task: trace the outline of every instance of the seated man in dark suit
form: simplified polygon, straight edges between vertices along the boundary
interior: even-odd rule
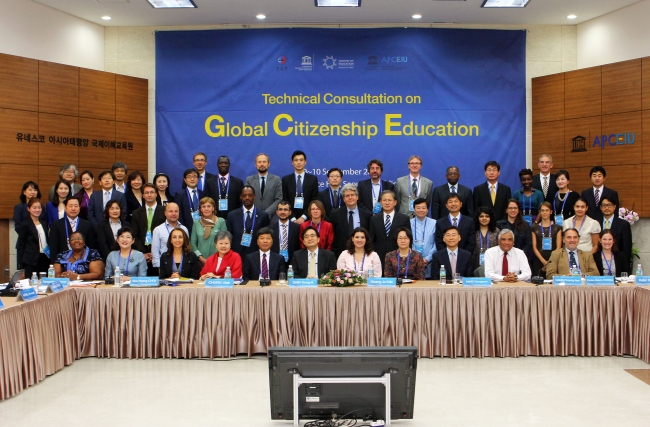
[[[192,233],[193,223],[200,218],[200,205],[199,201],[204,197],[204,192],[197,188],[198,180],[199,177],[198,172],[195,168],[189,168],[184,171],[184,180],[185,188],[182,190],[177,192],[174,197],[174,202],[178,204],[180,213],[179,220],[187,229],[190,237]]]
[[[435,241],[437,250],[442,250],[445,246],[443,239],[444,230],[452,226],[457,228],[461,238],[459,245],[460,248],[472,253],[476,245],[476,235],[474,221],[471,217],[464,216],[460,212],[462,205],[460,197],[457,193],[451,193],[447,195],[446,207],[449,212],[447,216],[439,218],[436,222]]]
[[[292,258],[291,265],[293,269],[295,278],[319,278],[323,275],[331,271],[336,269],[336,258],[333,252],[318,247],[320,236],[316,228],[309,226],[303,230],[302,238],[306,248],[295,252]]]
[[[457,227],[451,226],[444,231],[443,237],[445,245],[445,249],[440,249],[433,254],[431,265],[431,280],[440,280],[440,270],[441,266],[445,267],[448,283],[458,274],[462,277],[473,277],[472,253],[460,248],[458,243],[462,241],[461,236]]]
[[[323,204],[325,208],[325,220],[331,223],[330,216],[333,210],[340,208],[343,204],[343,199],[340,185],[343,177],[343,171],[337,167],[329,169],[328,174],[327,173],[329,187],[318,193],[317,200],[320,200]]]
[[[50,257],[52,264],[56,260],[60,252],[67,251],[69,247],[69,236],[74,232],[80,232],[84,237],[86,246],[94,249],[98,249],[96,233],[90,222],[79,217],[80,208],[79,199],[72,197],[68,197],[65,201],[65,213],[64,217],[58,220],[54,221],[50,229],[49,239],[50,253]]]
[[[271,252],[271,247],[273,243],[273,233],[271,229],[267,227],[263,227],[257,233],[257,245],[259,250],[251,253],[246,256],[243,267],[243,278],[246,280],[257,280],[262,279],[279,280],[279,273],[286,273],[287,267],[283,257],[277,253]]]
[[[228,230],[232,233],[233,238],[231,247],[233,251],[238,253],[243,260],[247,255],[258,250],[257,241],[252,237],[262,228],[268,226],[270,222],[267,213],[260,209],[258,210],[254,205],[255,194],[254,189],[250,186],[244,186],[240,196],[242,207],[229,213],[226,223]]]
[[[282,255],[287,263],[292,257],[294,252],[300,248],[299,243],[299,238],[300,226],[290,220],[292,212],[288,201],[283,200],[278,203],[276,214],[276,218],[270,227],[274,232],[277,237],[273,241],[271,250]]]
[[[382,180],[381,176],[383,172],[383,163],[378,159],[371,159],[367,166],[368,170],[367,171],[371,178],[367,180],[358,181],[358,204],[364,207],[373,214],[377,214],[381,212],[381,193],[385,190],[395,191],[394,185],[390,181]]]
[[[110,171],[107,170],[100,173],[98,178],[101,186],[101,190],[93,192],[90,197],[88,209],[88,217],[94,228],[96,229],[98,224],[102,221],[104,209],[109,200],[117,200],[122,208],[122,212],[127,212],[126,197],[124,194],[114,189],[114,174]]]
[[[616,245],[621,252],[625,254],[628,260],[632,260],[632,236],[630,224],[625,220],[620,218],[618,214],[617,205],[613,197],[606,195],[601,198],[600,203],[600,209],[603,215],[603,220],[601,223],[601,229],[604,230],[610,229],[614,236]]]
[[[384,190],[381,195],[382,210],[381,214],[375,215],[371,218],[369,231],[374,250],[378,255],[382,264],[382,270],[383,272],[386,254],[397,249],[397,233],[399,229],[403,227],[411,231],[410,217],[397,211],[395,208],[397,204],[397,200],[394,192],[390,190]]]
[[[606,197],[616,205],[619,206],[619,199],[617,191],[606,187],[604,185],[606,177],[606,170],[601,166],[595,166],[590,171],[590,177],[593,187],[585,190],[582,192],[581,197],[586,201],[588,209],[586,215],[602,224],[603,220],[603,215],[600,209],[600,204],[603,197]]]
[[[461,211],[462,215],[474,217],[474,203],[471,189],[458,183],[460,176],[459,168],[455,166],[449,166],[446,171],[446,175],[447,183],[434,188],[431,203],[431,217],[436,220],[448,215],[449,211],[446,207],[447,195],[453,193],[457,193],[462,203]]]
[[[346,250],[347,243],[355,228],[362,227],[368,231],[372,213],[357,203],[358,199],[358,189],[354,184],[348,183],[342,187],[340,193],[344,203],[342,207],[333,211],[329,219],[333,226],[335,235],[334,238],[333,250],[337,258],[337,260],[342,251]]]
[[[497,221],[505,218],[506,214],[507,200],[511,199],[511,191],[510,187],[498,181],[500,174],[500,166],[498,162],[494,161],[488,161],[484,167],[484,173],[488,181],[473,188],[474,207],[477,209],[482,206],[486,206],[492,208],[495,214],[495,218]]]

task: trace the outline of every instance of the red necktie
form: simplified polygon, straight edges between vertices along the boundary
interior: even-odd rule
[[[268,266],[266,254],[263,254],[262,263],[262,278],[266,279],[266,277],[267,279],[269,274],[268,270]]]
[[[506,252],[504,252],[502,266],[502,275],[504,276],[508,275],[508,261],[507,257],[508,253]]]

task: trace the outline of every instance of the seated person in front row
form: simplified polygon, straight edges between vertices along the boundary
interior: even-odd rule
[[[473,277],[473,262],[471,253],[459,247],[459,242],[461,239],[458,229],[452,226],[444,230],[443,238],[446,248],[440,250],[433,254],[431,265],[431,276],[432,280],[440,280],[440,269],[444,264],[446,273],[448,278],[453,279],[457,273],[462,277]]]
[[[230,267],[232,278],[242,278],[242,263],[240,255],[231,249],[233,235],[228,231],[221,230],[216,233],[214,240],[217,251],[207,259],[205,264],[200,272],[200,279],[204,280],[208,278],[224,278],[227,267]]]
[[[287,266],[283,256],[277,253],[271,252],[271,248],[273,243],[273,233],[271,229],[267,227],[263,227],[257,233],[257,244],[259,250],[247,255],[244,261],[243,272],[243,279],[248,280],[257,280],[262,279],[279,280],[279,273],[286,273]]]
[[[130,280],[130,277],[147,277],[147,263],[142,252],[131,249],[135,241],[133,236],[133,232],[131,228],[127,226],[118,230],[117,234],[117,238],[113,247],[115,249],[107,255],[104,277],[114,277],[115,268],[119,266],[123,281]]]
[[[600,234],[600,239],[597,252],[593,254],[594,260],[600,276],[620,276],[622,272],[629,273],[630,267],[627,257],[624,252],[620,251],[617,246],[617,241],[611,229],[605,229]]]
[[[378,255],[373,250],[368,231],[362,227],[356,227],[347,242],[347,249],[341,253],[337,261],[337,269],[343,269],[352,270],[360,274],[372,268],[373,272],[373,277],[382,277],[382,266]]]
[[[546,267],[546,276],[548,280],[556,276],[564,276],[571,275],[571,267],[576,267],[580,269],[581,274],[595,276],[599,274],[592,253],[578,249],[580,237],[578,231],[574,228],[569,228],[564,231],[563,241],[565,247],[556,250],[551,254]]]
[[[290,263],[294,272],[295,278],[318,278],[327,273],[336,269],[336,259],[334,253],[328,250],[319,248],[320,234],[316,228],[309,226],[302,231],[302,238],[305,248],[295,252]]]
[[[159,277],[162,279],[172,279],[185,278],[198,279],[200,275],[201,266],[196,255],[192,250],[189,242],[189,238],[185,230],[180,228],[174,228],[169,235],[167,243],[167,251],[162,254],[160,258],[160,270]]]
[[[71,280],[93,280],[102,279],[104,272],[104,264],[99,251],[86,247],[84,236],[79,232],[73,232],[70,236],[69,240],[70,250],[59,253],[54,262],[55,277],[60,277],[67,278]]]
[[[411,230],[405,228],[401,228],[397,231],[396,242],[398,249],[390,252],[385,256],[384,271],[384,277],[406,278],[420,280],[425,280],[426,262],[422,255],[417,251],[411,249],[413,239]]]
[[[511,230],[504,229],[499,232],[498,239],[498,245],[489,249],[485,252],[485,276],[495,281],[513,282],[522,281],[529,281],[532,275],[527,257],[523,251],[514,247],[515,236]]]

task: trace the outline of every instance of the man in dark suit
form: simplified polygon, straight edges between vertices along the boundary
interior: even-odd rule
[[[431,203],[431,217],[436,220],[445,217],[449,212],[446,207],[447,195],[453,193],[458,194],[462,203],[461,214],[474,218],[474,209],[473,198],[471,189],[458,183],[460,176],[459,168],[455,166],[449,166],[446,171],[446,175],[447,183],[434,188]]]
[[[163,206],[157,204],[156,199],[157,192],[156,187],[152,184],[145,184],[142,188],[144,206],[135,210],[132,215],[131,224],[135,241],[133,247],[137,250],[143,253],[148,267],[147,276],[158,276],[158,269],[153,267],[151,261],[152,261],[151,246],[153,231],[156,227],[164,223],[166,219]]]
[[[445,244],[443,249],[438,251],[433,254],[431,265],[431,280],[440,280],[440,270],[441,266],[445,267],[448,284],[458,273],[462,277],[473,277],[473,273],[472,256],[471,252],[461,249],[458,244],[462,241],[458,228],[450,225],[444,232],[443,238]],[[454,266],[451,259],[455,259],[455,266]]]
[[[246,184],[252,186],[255,190],[256,195],[255,202],[255,206],[259,209],[266,211],[270,219],[274,218],[278,203],[282,200],[282,186],[280,177],[273,175],[268,172],[270,165],[270,160],[266,154],[261,153],[256,156],[256,168],[259,173],[247,177]]]
[[[111,171],[105,170],[99,174],[98,178],[101,186],[101,190],[93,192],[90,197],[88,209],[88,217],[94,228],[102,221],[104,209],[107,203],[112,200],[116,200],[120,205],[122,210],[122,214],[126,216],[126,198],[124,194],[114,189],[114,176]]]
[[[600,224],[602,230],[610,229],[614,236],[616,245],[620,251],[626,255],[628,260],[632,260],[632,239],[631,226],[626,220],[622,219],[618,216],[617,205],[611,196],[603,196],[600,201],[600,208],[603,216],[603,220]]]
[[[306,211],[311,201],[316,200],[318,196],[318,180],[316,176],[309,174],[305,172],[305,167],[307,163],[307,159],[304,152],[297,150],[292,153],[292,164],[295,172],[282,178],[282,193],[285,200],[289,201],[292,208],[293,217],[296,223],[300,225],[307,219]]]
[[[498,182],[500,171],[500,165],[495,161],[488,161],[485,165],[484,170],[487,182],[474,187],[473,194],[474,204],[474,208],[477,209],[482,206],[492,207],[495,215],[495,220],[505,219],[506,215],[507,200],[511,199],[511,189],[506,185]]]
[[[300,226],[294,222],[290,221],[291,213],[289,201],[283,200],[278,203],[276,214],[276,218],[270,227],[277,237],[273,239],[271,251],[281,254],[287,263],[292,257],[294,252],[300,248],[299,241]]]
[[[452,193],[447,196],[446,205],[449,212],[447,216],[440,218],[436,221],[435,242],[438,251],[443,250],[446,245],[443,238],[445,230],[452,226],[457,228],[460,238],[459,247],[473,254],[476,243],[476,233],[474,221],[472,218],[462,215],[460,212],[462,205],[459,195],[456,193]]]
[[[359,204],[374,214],[381,213],[381,207],[380,194],[385,190],[395,191],[394,185],[389,181],[382,180],[381,176],[383,172],[383,163],[378,159],[371,159],[367,166],[368,173],[371,178],[367,180],[358,181]]]
[[[340,192],[344,203],[342,207],[333,211],[330,217],[330,221],[334,229],[334,237],[333,250],[337,258],[346,247],[347,243],[354,229],[358,227],[362,227],[369,231],[370,220],[373,215],[369,210],[358,204],[358,189],[354,184],[348,183],[342,187]]]
[[[374,250],[378,255],[382,264],[383,269],[386,254],[398,248],[396,239],[398,230],[403,227],[411,231],[410,217],[395,210],[397,203],[396,197],[394,192],[390,190],[384,190],[381,195],[382,210],[381,214],[375,215],[371,218],[369,232]]]
[[[340,208],[343,204],[343,199],[340,185],[343,177],[343,171],[338,168],[333,168],[328,170],[328,180],[329,188],[326,189],[318,193],[317,199],[321,201],[325,208],[325,220],[331,222],[330,215],[334,209]]]
[[[272,252],[271,249],[273,242],[273,233],[270,228],[264,227],[259,230],[257,234],[257,245],[259,250],[251,253],[246,256],[243,266],[243,279],[248,280],[258,280],[262,278],[273,280],[279,280],[279,273],[286,273],[287,265],[283,257],[277,253]]]
[[[331,271],[336,269],[336,258],[333,252],[318,247],[320,236],[316,228],[309,226],[303,230],[302,236],[305,248],[297,251],[293,255],[291,263],[294,273],[295,278],[319,278],[323,275]]]
[[[207,163],[207,155],[202,152],[197,152],[193,157],[193,163],[194,167],[197,171],[198,175],[197,188],[205,193],[206,189],[206,185],[208,180],[216,179],[216,175],[209,173],[205,170]],[[184,181],[182,187],[183,189],[187,187]]]
[[[84,237],[86,246],[94,249],[98,249],[96,238],[95,230],[90,222],[79,217],[80,207],[79,200],[74,197],[68,197],[65,201],[65,213],[64,217],[58,220],[54,221],[50,229],[49,241],[50,251],[50,258],[52,263],[56,260],[59,253],[68,250],[68,240],[70,235],[74,232],[80,232]]]
[[[226,219],[229,213],[241,207],[240,195],[244,184],[242,180],[229,174],[230,162],[228,156],[219,156],[217,165],[219,174],[215,179],[208,179],[204,192],[206,196],[210,197],[215,201],[217,208],[216,216]]]
[[[545,202],[546,201],[552,204],[558,189],[556,182],[556,176],[550,172],[553,166],[553,162],[552,157],[548,154],[542,154],[538,160],[538,167],[541,172],[533,177],[533,188],[540,190],[543,193]]]
[[[179,218],[180,222],[186,226],[190,238],[194,221],[199,219],[200,215],[200,201],[204,196],[204,192],[197,188],[198,178],[198,171],[194,168],[189,168],[184,171],[184,180],[185,188],[175,194],[174,201],[179,207],[180,214]]]
[[[606,170],[601,166],[595,166],[590,171],[590,176],[593,187],[582,191],[581,197],[586,201],[588,209],[586,215],[602,224],[603,220],[603,215],[600,209],[600,202],[605,196],[617,206],[619,206],[619,199],[617,191],[606,187],[604,185],[606,177]]]
[[[253,188],[249,186],[244,186],[241,193],[240,197],[243,207],[229,213],[226,222],[227,228],[233,235],[233,239],[231,248],[240,255],[243,260],[247,254],[258,250],[257,241],[252,237],[262,228],[268,226],[270,222],[268,215],[265,211],[259,210],[254,206],[255,193]]]

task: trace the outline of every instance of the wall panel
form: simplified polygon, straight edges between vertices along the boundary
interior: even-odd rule
[[[533,87],[533,95],[532,100],[533,110],[532,119],[533,123],[547,122],[561,120],[564,118],[564,74],[555,74],[534,79],[532,83]]]
[[[602,114],[612,114],[641,110],[641,59],[636,60],[626,61],[602,66]]]
[[[19,198],[23,184],[27,181],[31,181],[39,182],[38,169],[30,164],[0,164],[0,180],[3,184],[0,193],[0,211],[4,212],[11,211],[13,218],[13,211],[14,205],[20,203]],[[43,197],[43,189],[39,183],[39,188]],[[47,197],[45,193],[45,198]]]
[[[121,142],[133,143],[133,150],[124,149],[116,150],[116,161],[121,161],[125,162],[130,170],[146,170],[148,167],[148,152],[147,148],[148,140],[148,125],[142,124],[116,122],[116,141]]]
[[[595,165],[600,165],[602,161],[602,150],[598,147],[592,148],[591,143],[596,135],[601,135],[601,116],[590,117],[568,120],[565,121],[563,146],[564,144],[564,160],[565,166],[571,170],[575,167],[591,167]],[[582,137],[585,139],[584,150],[579,148],[575,150],[572,140],[577,137]]]
[[[533,145],[532,156],[533,164],[537,165],[537,159],[543,154],[550,154],[553,158],[554,165],[563,165],[565,156],[563,143],[564,137],[564,120],[550,122],[538,123],[533,124],[533,141],[536,141]]]
[[[643,157],[642,122],[642,111],[635,111],[633,112],[602,116],[602,132],[601,139],[605,138],[607,140],[606,144],[601,141],[602,149],[602,161],[604,166],[613,165],[623,165],[639,163],[639,159]]]
[[[99,146],[99,141],[107,142],[115,141],[115,121],[103,120],[79,117],[79,133],[81,137],[88,140],[88,146],[83,146],[79,148],[79,157],[81,162],[88,166],[94,173],[100,168],[105,168],[111,165],[115,162],[115,150],[109,147],[103,148]],[[96,140],[97,145],[94,145]]]
[[[630,165],[610,166],[606,167],[607,173],[605,186],[618,190],[619,196],[619,202],[621,206],[630,209],[634,206],[634,210],[641,215],[644,214],[637,209],[643,209],[644,202],[643,171],[643,164]]]
[[[39,111],[43,113],[49,113],[74,116],[78,116],[79,106],[79,68],[65,65],[39,61]]]
[[[38,158],[39,148],[43,144],[36,142],[17,141],[17,133],[26,134],[30,134],[30,140],[34,134],[38,135],[39,129],[37,112],[7,109],[0,108],[0,163],[5,163],[28,164],[35,161]],[[0,188],[1,195],[4,188]]]
[[[43,165],[60,166],[67,163],[78,164],[79,158],[79,150],[76,144],[76,140],[79,136],[79,118],[75,116],[70,116],[40,113],[39,116],[39,133],[45,135],[47,141],[40,145],[38,165]],[[50,138],[54,138],[54,142],[50,142]]]
[[[38,111],[38,61],[36,60],[3,54],[0,54],[0,108],[33,111]]]
[[[80,69],[79,98],[79,116],[83,117],[110,120],[115,120],[115,102],[116,98],[115,87],[115,74],[87,69]]]
[[[148,124],[148,81],[144,79],[120,75],[116,75],[116,80],[115,84],[116,92],[116,121],[145,124]]]
[[[650,57],[642,58],[642,110],[650,110]]]
[[[643,110],[642,113],[642,135],[641,137],[644,142],[645,140],[647,145],[650,141],[650,110]],[[642,159],[643,163],[650,164],[650,147],[646,146],[642,146]],[[650,181],[647,183],[650,184]]]
[[[564,84],[565,96],[565,119],[568,119],[601,115],[601,98],[602,94],[601,77],[601,67],[594,67],[565,73],[565,80]]]

